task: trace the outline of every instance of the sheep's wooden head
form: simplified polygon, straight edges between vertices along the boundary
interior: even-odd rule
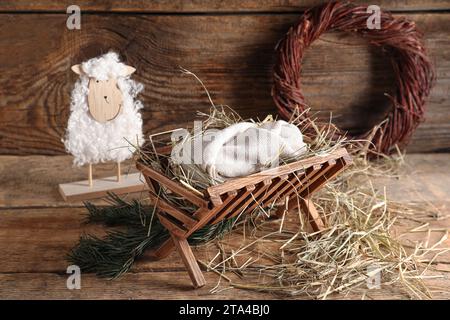
[[[103,81],[91,77],[89,80],[88,90],[89,88],[88,99],[88,105],[91,116],[97,121],[101,123],[106,123],[106,122],[114,119],[120,112],[122,105],[122,93],[117,84],[117,78],[110,78]],[[79,75],[83,74],[81,67],[82,66],[78,64],[71,67],[72,71]],[[128,76],[135,72],[136,69],[127,65],[123,76]]]

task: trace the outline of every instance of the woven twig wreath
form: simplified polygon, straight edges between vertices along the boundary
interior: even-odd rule
[[[357,6],[350,3],[344,3],[337,1],[333,1],[306,11],[295,26],[291,27],[287,34],[276,47],[277,55],[277,62],[274,69],[274,84],[272,90],[272,96],[281,116],[288,120],[296,108],[303,112],[308,108],[301,90],[301,72],[303,55],[308,47],[325,32],[334,31],[354,32],[369,40],[369,44],[382,47],[384,52],[390,55],[396,82],[395,96],[391,98],[393,107],[384,121],[368,132],[357,136],[349,137],[355,139],[367,139],[371,141],[369,149],[373,153],[389,154],[397,144],[401,150],[405,147],[415,129],[424,118],[424,105],[434,80],[434,71],[423,44],[422,35],[416,28],[415,23],[403,18],[394,18],[390,13],[381,12],[381,29],[368,29],[367,22],[372,13],[367,13],[367,6]],[[337,135],[343,136],[344,132],[339,128]],[[308,118],[308,113],[304,112],[301,117]]]

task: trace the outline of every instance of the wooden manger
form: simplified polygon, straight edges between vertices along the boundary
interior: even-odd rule
[[[157,215],[162,225],[166,227],[171,237],[151,253],[153,259],[162,259],[176,249],[180,255],[184,263],[195,288],[205,285],[205,280],[187,240],[193,233],[208,224],[215,224],[225,219],[229,219],[238,215],[250,213],[258,207],[267,207],[275,203],[287,202],[287,206],[281,205],[274,215],[281,217],[286,209],[288,212],[298,209],[299,204],[301,210],[306,216],[313,230],[320,231],[325,228],[325,221],[318,213],[310,199],[312,195],[337,175],[352,162],[345,148],[341,148],[323,156],[316,156],[284,165],[240,178],[229,180],[221,184],[209,187],[202,196],[198,195],[179,183],[172,180],[160,172],[148,167],[142,162],[137,162],[137,167],[143,174],[149,187],[150,199],[157,209]],[[187,212],[158,197],[161,188],[165,188],[189,201],[198,208],[193,214]]]

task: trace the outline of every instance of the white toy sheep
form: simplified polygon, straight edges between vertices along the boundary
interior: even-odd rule
[[[143,89],[143,85],[128,78],[136,69],[120,62],[118,55],[112,51],[103,55],[72,66],[72,70],[80,76],[72,92],[71,98],[70,115],[66,135],[64,142],[66,150],[74,156],[74,164],[78,166],[89,164],[89,185],[92,186],[92,164],[109,161],[115,161],[118,165],[118,182],[120,179],[120,162],[132,157],[132,145],[141,146],[143,142],[142,123],[142,118],[139,111],[143,106],[141,102],[134,97]]]

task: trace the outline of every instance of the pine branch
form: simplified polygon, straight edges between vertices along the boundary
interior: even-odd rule
[[[112,205],[108,207],[98,207],[90,203],[84,203],[88,210],[87,223],[100,223],[110,227],[119,226],[126,227],[125,231],[110,230],[105,237],[101,238],[91,235],[82,236],[77,246],[72,249],[68,255],[68,260],[72,263],[79,266],[83,272],[95,272],[99,277],[117,278],[129,270],[135,261],[148,249],[155,248],[168,238],[169,234],[165,228],[154,215],[154,208],[150,206],[145,206],[136,200],[130,203],[124,201],[114,194],[110,194],[109,200]],[[195,245],[207,242],[223,235],[231,230],[235,219],[231,219],[212,225],[208,225],[197,231],[188,238],[189,243]]]
[[[152,227],[151,235],[147,237],[147,230],[143,227],[129,227],[125,232],[121,231],[109,231],[105,238],[100,238],[90,235],[82,236],[78,245],[69,254],[68,258],[71,263],[78,265],[83,272],[95,272],[99,277],[116,278],[129,270],[133,264],[135,260],[141,256],[145,250],[158,244],[168,238],[168,234],[159,224]]]

